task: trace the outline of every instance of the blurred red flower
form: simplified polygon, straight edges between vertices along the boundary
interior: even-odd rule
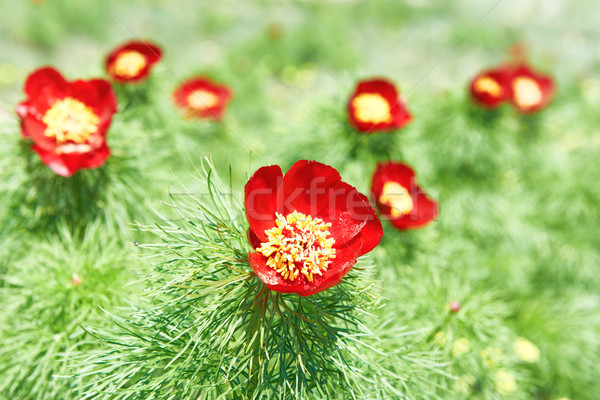
[[[256,171],[245,186],[245,211],[249,223],[248,238],[254,252],[249,252],[249,263],[260,280],[271,290],[308,296],[337,285],[356,263],[357,258],[371,251],[379,242],[383,234],[381,224],[367,198],[350,185],[341,181],[340,175],[333,167],[313,161],[302,160],[295,163],[284,176],[278,165],[263,167]]]
[[[22,133],[25,138],[33,141],[32,149],[39,154],[41,160],[51,168],[56,174],[67,177],[84,168],[96,168],[102,166],[110,154],[106,141],[106,135],[113,115],[117,110],[117,101],[110,83],[104,80],[96,79],[87,81],[79,80],[69,82],[64,79],[59,72],[49,66],[37,70],[28,76],[24,88],[27,99],[19,104],[16,110],[21,122]]]
[[[419,228],[428,224],[439,215],[438,203],[427,196],[416,183],[416,178],[413,169],[405,164],[397,162],[378,163],[372,178],[371,191],[378,209],[383,217],[390,220],[393,226],[401,230]]]
[[[115,81],[119,83],[137,83],[146,80],[153,65],[159,61],[162,57],[162,50],[157,46],[149,42],[135,41],[130,41],[113,50],[107,57],[105,63],[105,68],[110,77]]]
[[[470,93],[472,98],[475,102],[483,107],[491,109],[496,108],[511,99],[512,95],[511,79],[512,77],[512,68],[508,66],[502,66],[495,69],[487,70],[479,74],[471,81],[470,88]]]
[[[511,80],[512,96],[512,104],[518,112],[527,114],[534,113],[543,109],[551,102],[555,92],[555,87],[554,80],[550,76],[537,73],[532,68],[525,64],[522,64],[513,71]]]
[[[470,93],[474,102],[483,107],[491,109],[495,108],[506,102],[511,102],[517,112],[526,114],[534,113],[543,109],[549,104],[553,97],[555,90],[555,85],[552,77],[538,73],[525,63],[521,63],[517,66],[511,65],[503,65],[496,68],[487,70],[479,74],[470,83]]]
[[[216,83],[205,77],[198,77],[187,80],[178,87],[173,94],[173,100],[178,107],[183,110],[187,117],[193,117],[197,118],[219,120],[223,118],[226,109],[233,96],[233,91],[229,87]]]
[[[407,124],[412,120],[412,116],[408,111],[404,100],[400,98],[397,89],[393,83],[384,79],[374,79],[359,82],[349,100],[347,106],[349,121],[354,128],[363,133],[373,133],[393,130],[401,128]]]

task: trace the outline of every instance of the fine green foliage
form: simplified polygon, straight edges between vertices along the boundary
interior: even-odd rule
[[[229,188],[225,190],[210,169],[203,169],[200,180],[206,182],[204,196],[193,195],[186,190],[179,197],[172,194],[169,215],[161,215],[162,223],[156,226],[138,226],[145,231],[151,231],[161,239],[161,243],[140,245],[145,259],[153,260],[156,269],[147,278],[149,307],[139,309],[128,318],[115,318],[122,334],[100,331],[95,332],[112,346],[108,352],[85,360],[102,377],[91,387],[86,398],[98,399],[171,398],[229,398],[233,399],[290,398],[363,398],[367,395],[366,386],[377,368],[363,352],[375,350],[367,343],[374,342],[373,334],[363,322],[381,301],[373,290],[372,269],[362,261],[342,283],[330,290],[305,298],[292,294],[282,294],[270,291],[250,270],[247,259],[248,245],[243,210]]]
[[[3,283],[0,300],[4,306],[1,322],[0,339],[2,343],[0,350],[0,392],[8,399],[80,399],[84,383],[81,377],[65,379],[59,376],[67,374],[73,364],[73,355],[90,351],[101,345],[82,329],[82,324],[103,324],[105,320],[101,308],[113,308],[126,305],[127,294],[134,291],[134,287],[126,284],[134,280],[131,263],[120,241],[106,236],[102,224],[93,224],[84,232],[70,233],[65,225],[59,226],[57,235],[13,255],[8,269],[2,273]]]

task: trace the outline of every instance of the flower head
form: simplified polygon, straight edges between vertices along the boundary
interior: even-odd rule
[[[207,78],[203,77],[198,77],[186,81],[179,86],[173,94],[173,99],[176,105],[183,110],[190,117],[202,118],[218,120],[222,118],[229,103],[233,97],[233,92],[231,88],[214,82]]]
[[[511,65],[504,65],[479,73],[470,83],[470,93],[473,100],[482,107],[491,109],[496,108],[509,101],[518,112],[526,114],[537,112],[546,107],[551,101],[555,91],[555,85],[553,80],[550,76],[539,74],[526,64],[522,63],[517,66]]]
[[[507,66],[504,66],[484,71],[479,74],[471,81],[470,88],[470,93],[472,98],[475,102],[483,107],[491,109],[498,107],[511,99],[512,93],[511,81],[512,69]]]
[[[313,161],[302,160],[295,163],[284,176],[278,165],[263,167],[256,171],[245,186],[245,211],[249,223],[248,238],[254,252],[249,252],[249,263],[256,274],[269,289],[285,293],[296,293],[302,296],[309,296],[339,284],[354,265],[359,257],[371,251],[379,242],[383,234],[381,224],[367,198],[350,185],[342,181],[338,172],[332,167]]]
[[[520,337],[516,339],[516,340],[513,346],[514,351],[521,360],[530,363],[534,363],[538,362],[540,355],[540,351],[538,347],[530,341],[524,338]]]
[[[136,41],[130,41],[113,50],[107,57],[105,63],[105,67],[107,72],[114,81],[121,83],[136,83],[146,80],[153,65],[159,61],[162,57],[162,52],[160,48],[154,44],[148,42]]]
[[[388,131],[401,128],[410,122],[412,118],[406,107],[404,100],[400,98],[397,90],[394,84],[387,80],[383,79],[374,79],[359,82],[349,100],[347,105],[349,120],[352,126],[362,133],[374,133],[384,131]]]
[[[37,70],[28,76],[24,88],[27,99],[19,104],[16,110],[21,122],[22,133],[25,138],[33,141],[32,149],[39,154],[41,160],[51,168],[56,174],[69,177],[80,169],[101,167],[110,154],[106,141],[106,134],[113,115],[117,110],[117,101],[111,86],[107,81],[99,79],[89,80],[66,81],[59,72],[49,66]]]
[[[518,112],[526,114],[534,113],[543,109],[549,104],[553,97],[555,90],[555,85],[553,79],[549,76],[537,73],[524,63],[513,71],[511,79],[512,104]]]
[[[461,310],[461,305],[459,301],[455,300],[453,301],[451,301],[449,305],[449,308],[451,312],[456,313]]]
[[[503,395],[507,395],[517,390],[517,384],[514,375],[509,372],[505,370],[498,370],[494,376],[494,387],[497,392]]]
[[[471,347],[468,339],[464,337],[462,337],[455,341],[452,346],[452,356],[457,357],[466,353],[470,350]]]
[[[371,191],[378,209],[382,215],[389,219],[394,227],[401,230],[419,228],[425,226],[438,216],[438,206],[437,202],[428,197],[415,182],[415,174],[412,168],[405,164],[396,162],[378,163],[372,178]]]

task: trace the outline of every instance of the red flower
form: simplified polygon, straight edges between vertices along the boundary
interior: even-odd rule
[[[472,98],[475,102],[483,107],[491,109],[496,108],[505,102],[510,101],[512,94],[512,89],[511,85],[512,71],[511,67],[499,67],[499,68],[488,70],[481,73],[474,78],[470,85],[470,93]]]
[[[517,111],[523,113],[534,113],[546,107],[552,99],[555,91],[555,85],[552,77],[534,72],[531,68],[524,64],[513,70],[511,83],[512,91],[512,103]]]
[[[222,118],[229,103],[233,97],[233,91],[229,87],[216,83],[205,77],[198,77],[186,81],[179,86],[173,94],[173,99],[176,105],[184,111],[188,117],[204,118],[218,120]]]
[[[285,293],[296,293],[302,296],[309,296],[339,284],[356,262],[357,258],[372,250],[379,242],[383,234],[381,224],[367,198],[350,185],[342,181],[338,172],[332,167],[313,161],[302,160],[295,163],[284,176],[278,165],[262,167],[250,178],[245,187],[245,210],[250,227],[248,231],[249,241],[255,252],[249,252],[249,263],[256,274],[269,289]]]
[[[538,74],[525,64],[518,66],[503,66],[482,72],[474,78],[470,85],[470,94],[474,101],[484,107],[492,109],[497,107],[505,102],[510,101],[519,113],[534,113],[546,107],[552,99],[555,91],[554,80],[549,76]]]
[[[354,92],[349,99],[347,106],[350,124],[359,131],[365,133],[372,133],[397,129],[401,128],[410,122],[412,118],[406,107],[404,100],[400,98],[397,90],[393,83],[384,79],[373,79],[359,82]]]
[[[120,83],[131,83],[144,81],[148,76],[150,68],[162,58],[162,50],[157,46],[149,42],[131,41],[113,50],[107,57],[105,63],[106,70],[113,80]]]
[[[374,197],[377,207],[381,214],[390,220],[393,226],[401,230],[419,228],[425,226],[438,216],[439,212],[438,204],[426,195],[416,183],[415,174],[412,168],[402,163],[394,162],[378,163],[372,178],[371,192]]]
[[[49,66],[35,71],[27,78],[24,88],[28,98],[19,104],[16,109],[21,121],[22,134],[25,138],[33,140],[32,149],[39,154],[41,160],[51,168],[56,174],[69,177],[80,169],[101,167],[110,154],[106,141],[106,134],[113,115],[117,109],[117,101],[111,86],[107,81],[99,79],[86,81],[80,80],[69,82],[64,79],[59,72]]]

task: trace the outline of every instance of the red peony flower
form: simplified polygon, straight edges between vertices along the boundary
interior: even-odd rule
[[[509,67],[500,67],[482,72],[473,79],[470,85],[470,93],[472,98],[475,102],[483,107],[491,109],[496,108],[511,99],[512,93],[511,81],[512,75],[512,69]]]
[[[151,67],[162,58],[162,52],[159,47],[149,42],[131,41],[113,50],[107,57],[105,64],[106,71],[114,81],[121,83],[135,83],[143,81],[147,79]]]
[[[184,111],[188,117],[204,118],[218,120],[222,118],[229,103],[233,97],[233,91],[229,87],[216,83],[205,77],[199,77],[188,80],[180,85],[173,94],[173,99],[176,105]]]
[[[356,262],[358,257],[370,252],[379,242],[383,234],[381,224],[367,198],[350,185],[342,181],[338,172],[332,167],[313,161],[302,160],[295,163],[284,176],[278,165],[262,167],[250,178],[245,187],[245,211],[249,223],[248,238],[254,252],[249,252],[249,263],[256,274],[269,289],[285,293],[296,293],[302,296],[309,296],[339,284]]]
[[[412,168],[402,163],[394,162],[378,163],[372,178],[371,192],[374,197],[377,207],[381,214],[390,220],[393,226],[401,230],[413,229],[425,226],[438,216],[439,212],[438,204],[427,196],[416,183],[415,174]]]
[[[512,74],[511,84],[512,92],[512,103],[517,111],[526,114],[537,112],[546,107],[552,99],[555,91],[555,85],[552,77],[536,73],[528,65],[524,64],[514,70]]]
[[[347,106],[350,124],[359,131],[365,133],[372,133],[397,129],[401,128],[410,122],[412,118],[406,107],[404,100],[400,98],[397,90],[393,83],[384,79],[373,79],[359,82],[354,92],[350,98]]]
[[[59,72],[49,66],[35,71],[27,78],[24,89],[27,99],[18,105],[16,111],[20,118],[23,137],[33,140],[32,149],[39,154],[41,160],[51,168],[56,174],[67,177],[84,168],[96,168],[102,166],[110,154],[106,141],[106,134],[113,115],[117,109],[116,98],[109,82],[99,79],[86,81],[80,80],[69,82],[64,79]]]

